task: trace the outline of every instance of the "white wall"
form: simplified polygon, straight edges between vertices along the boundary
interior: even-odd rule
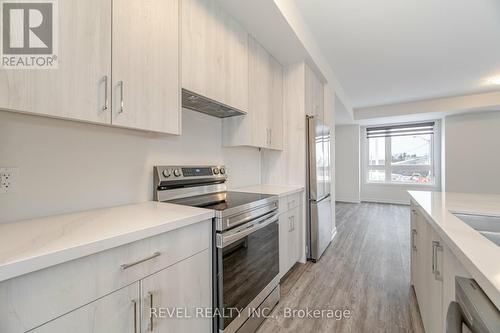
[[[445,185],[446,191],[457,192],[500,193],[500,111],[476,113],[446,117],[445,122]]]
[[[154,165],[169,164],[226,164],[229,174],[229,187],[260,184],[260,152],[253,148],[221,148],[221,120],[191,111],[183,110],[183,136],[165,136],[149,133],[5,112],[0,112],[0,167],[19,167],[18,192],[10,194],[0,194],[0,222],[10,221],[151,200],[153,196],[152,171]]]
[[[336,181],[335,192],[336,190],[336,200],[344,202],[360,202],[360,129],[359,125],[344,125],[335,127],[335,136],[336,146],[335,159]]]

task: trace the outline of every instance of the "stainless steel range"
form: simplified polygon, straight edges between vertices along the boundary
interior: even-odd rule
[[[278,197],[269,195],[227,191],[226,182],[227,178],[225,166],[156,166],[154,170],[155,200],[216,210],[216,216],[213,225],[213,278],[214,322],[214,332],[255,332],[263,320],[262,309],[266,314],[279,302],[279,258]]]

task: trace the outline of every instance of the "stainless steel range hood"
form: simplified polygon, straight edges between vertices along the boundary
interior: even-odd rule
[[[224,118],[236,116],[246,115],[246,112],[240,110],[229,106],[211,99],[197,94],[185,89],[182,89],[182,107],[185,108],[203,113],[220,118]]]

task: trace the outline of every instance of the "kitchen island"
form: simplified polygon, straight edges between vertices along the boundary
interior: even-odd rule
[[[500,247],[455,215],[459,213],[487,216],[500,216],[500,195],[421,191],[408,191],[411,198],[411,282],[414,287],[426,332],[444,332],[446,325],[446,315],[450,302],[455,301],[455,277],[473,278],[495,306],[500,310]]]

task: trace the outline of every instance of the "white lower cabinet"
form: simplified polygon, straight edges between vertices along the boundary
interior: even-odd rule
[[[304,246],[302,240],[303,230],[303,219],[302,214],[303,210],[302,205],[302,201],[299,196],[292,195],[287,198],[287,201],[281,200],[280,205],[284,202],[292,203],[296,202],[296,206],[291,207],[285,206],[286,210],[281,212],[279,219],[279,238],[280,246],[279,248],[280,254],[279,258],[280,262],[280,276],[283,277],[293,266],[297,261],[301,260]]]
[[[38,333],[56,333],[60,332],[83,333],[117,332],[124,333],[137,333],[139,322],[139,281],[129,286],[114,292],[76,310],[60,317],[29,332]]]
[[[418,205],[412,202],[411,211],[411,282],[414,287],[424,327],[426,333],[442,333],[446,332],[446,316],[449,304],[455,300],[455,280],[456,276],[470,278],[470,275],[459,261],[439,236],[430,222],[426,219]]]
[[[433,333],[444,332],[443,323],[442,303],[443,275],[444,271],[443,266],[443,242],[423,215],[419,208],[412,204],[411,216],[412,223],[411,232],[412,242],[411,257],[411,277],[418,303],[425,331],[428,333]]]
[[[210,332],[211,319],[196,316],[196,308],[211,308],[211,283],[209,278],[210,274],[210,266],[206,264],[212,262],[208,250],[205,251],[177,264],[141,280],[142,319],[141,332]]]
[[[208,249],[189,258],[97,300],[76,310],[47,323],[32,331],[36,333],[63,333],[67,332],[76,333],[101,333],[118,332],[122,333],[157,332],[210,332],[211,322],[209,318],[196,317],[196,308],[210,308],[211,301],[210,266],[206,264],[212,262]]]
[[[84,257],[0,282],[0,332],[17,333],[27,332],[76,333],[148,332],[148,326],[151,322],[150,314],[159,313],[159,318],[153,318],[153,332],[211,332],[211,321],[203,318],[180,318],[188,315],[176,311],[177,318],[171,319],[165,315],[174,307],[191,311],[195,308],[211,307],[211,219]]]

